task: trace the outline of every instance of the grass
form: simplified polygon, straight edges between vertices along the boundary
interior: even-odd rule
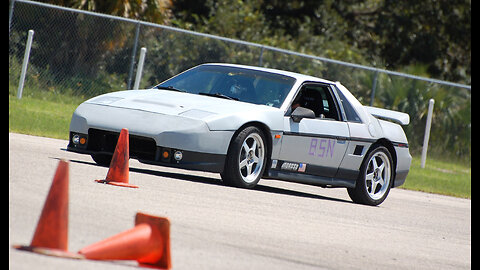
[[[471,164],[452,162],[431,158],[427,158],[425,168],[421,168],[421,158],[413,156],[413,158],[411,167],[405,183],[401,188],[439,194],[471,199]]]
[[[75,109],[84,100],[81,98],[77,98],[70,95],[63,95],[56,93],[44,93],[41,95],[27,95],[18,100],[11,90],[9,97],[9,132],[20,133],[68,140],[69,125],[71,117]],[[427,158],[426,167],[422,169],[420,166],[420,157],[414,157],[412,163],[411,168],[405,183],[401,188],[458,197],[471,199],[471,166],[470,162],[451,161],[444,161],[431,157]]]
[[[77,103],[61,103],[53,101],[39,99],[28,97],[23,97],[19,100],[15,96],[9,95],[9,132],[13,132],[18,133],[48,137],[68,140],[69,126],[72,114],[81,101]]]

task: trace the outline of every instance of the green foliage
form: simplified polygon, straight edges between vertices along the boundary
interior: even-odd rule
[[[428,74],[434,77],[440,77],[446,80],[470,83],[471,65],[471,5],[470,0],[438,1],[421,1],[413,0],[401,1],[385,0],[379,7],[381,11],[377,16],[377,20],[373,31],[380,39],[378,43],[379,47],[379,52],[388,64],[395,67],[417,63],[421,63],[427,66]],[[370,49],[374,49],[372,45],[366,44]]]
[[[404,1],[374,0],[352,1],[315,0],[291,1],[266,0],[260,1],[205,1],[203,6],[197,3],[196,8],[186,8],[181,0],[176,0],[182,8],[173,13],[177,16],[176,25],[197,31],[255,42],[309,54],[361,64],[399,69],[403,72],[426,77],[433,76],[470,84],[470,1]],[[374,105],[408,113],[412,123],[405,128],[412,152],[419,153],[422,147],[429,99],[435,99],[434,116],[431,133],[429,153],[438,156],[455,156],[463,160],[469,160],[471,155],[471,93],[467,90],[382,74],[377,76],[377,91]],[[264,50],[262,60],[262,66],[299,72],[341,82],[364,104],[368,104],[375,73]],[[245,23],[253,18],[264,26]],[[254,34],[256,28],[259,35]]]
[[[461,82],[470,83],[470,1],[417,1],[363,0],[359,1],[309,0],[278,1],[274,0],[195,1],[175,0],[165,14],[172,25],[187,29],[344,61],[398,70],[407,73],[428,77],[432,75]],[[41,8],[16,2],[14,12],[13,26],[9,36],[9,85],[17,85],[28,29],[36,29],[24,96],[37,98],[71,95],[84,99],[100,94],[126,88],[137,24],[53,9]],[[222,62],[255,65],[293,71],[342,82],[364,104],[368,104],[375,73],[259,48],[247,46],[149,26],[141,25],[138,48],[148,47],[141,88],[147,88],[195,65],[207,62]],[[408,113],[412,123],[405,128],[412,152],[419,153],[422,148],[428,100],[434,97],[435,107],[429,153],[469,160],[471,155],[471,92],[467,90],[379,74],[374,106],[383,107]],[[100,1],[72,1],[68,1],[71,7],[107,12],[108,8],[100,5]],[[129,17],[150,20],[145,14],[153,12],[148,5],[143,11],[139,3],[136,13],[121,14]],[[10,87],[10,94],[14,95],[15,87]],[[110,7],[120,12],[122,7]],[[119,1],[126,3],[139,1]]]
[[[168,23],[170,15],[171,1],[169,0],[122,0],[111,1],[100,0],[38,0],[38,2],[43,2],[85,10],[118,16],[144,20],[156,23],[163,24]]]
[[[90,77],[86,77],[80,74],[76,74],[69,76],[64,76],[59,81],[54,70],[53,72],[48,66],[44,69],[33,64],[29,64],[22,96],[40,98],[44,100],[59,101],[69,103],[74,99],[77,104],[78,100],[82,100],[105,93],[125,88],[124,77],[119,74],[102,71],[97,73]],[[20,76],[22,63],[16,56],[12,55],[9,58],[9,94],[16,95]]]
[[[400,77],[383,75],[379,77],[377,85],[377,97],[375,106],[383,107],[408,113],[412,122],[404,128],[408,138],[411,152],[418,155],[422,150],[429,100],[435,99],[431,133],[429,143],[429,153],[438,156],[446,155],[453,156],[462,160],[470,160],[471,152],[471,94],[469,90],[451,87],[410,79],[401,79]],[[425,72],[426,67],[415,66],[415,72],[420,73]],[[412,68],[405,70],[408,73]]]
[[[425,168],[421,168],[421,161],[418,156],[413,158],[411,167],[405,183],[401,188],[452,196],[471,199],[471,164],[463,162],[448,162],[432,158],[427,159]]]
[[[287,1],[271,0],[249,1],[196,1],[195,5],[188,5],[188,0],[173,0],[173,17],[172,24],[182,28],[260,43],[345,61],[395,69],[405,66],[420,64],[427,67],[427,75],[446,80],[470,84],[471,68],[471,0],[442,1],[430,0],[425,1],[409,0],[404,1],[386,0],[347,0],[343,1],[325,0],[297,0]]]

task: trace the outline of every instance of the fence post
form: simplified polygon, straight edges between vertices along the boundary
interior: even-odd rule
[[[140,22],[137,22],[135,36],[134,42],[132,50],[130,67],[129,72],[127,83],[127,90],[132,88],[131,87],[132,80],[134,65],[135,61],[135,57],[138,43],[140,28]]]
[[[141,79],[143,68],[146,51],[146,49],[147,48],[143,47],[141,49],[139,61],[137,68],[136,78],[135,81],[133,89],[136,90],[140,87],[139,86]]]
[[[15,0],[12,0],[9,8],[9,36],[10,34],[11,24],[14,10]]]
[[[425,132],[423,145],[422,149],[421,164],[421,168],[425,168],[426,159],[428,147],[428,143],[429,139],[431,126],[433,111],[434,103],[434,99],[430,99],[429,102],[428,112],[426,126]]]
[[[21,74],[20,78],[19,85],[17,92],[17,98],[21,100],[23,90],[26,73],[27,68],[28,64],[31,47],[33,38],[34,31],[33,30],[29,30],[28,32],[28,36],[25,51],[24,58],[22,66]]]
[[[262,67],[263,63],[263,59],[264,45],[263,47],[262,45],[260,54],[259,59],[259,66]]]

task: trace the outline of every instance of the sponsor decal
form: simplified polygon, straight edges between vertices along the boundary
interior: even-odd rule
[[[278,160],[272,160],[272,163],[271,168],[274,169],[277,167]]]
[[[281,170],[293,171],[304,172],[305,172],[307,164],[303,163],[299,163],[283,162],[282,167],[281,165]]]
[[[295,171],[297,171],[299,167],[299,164],[296,163],[284,162],[281,167],[282,170]]]
[[[301,163],[299,165],[298,172],[305,172],[307,164]]]
[[[334,149],[336,141],[335,139],[326,139],[312,138],[311,141],[308,154],[312,156],[318,157],[321,158],[332,158],[334,153]]]

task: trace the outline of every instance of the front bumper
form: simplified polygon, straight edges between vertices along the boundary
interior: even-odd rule
[[[226,130],[220,130],[214,131],[210,130],[206,123],[202,120],[176,115],[170,115],[134,109],[128,109],[95,104],[82,103],[72,115],[69,131],[84,134],[90,133],[92,129],[115,132],[119,133],[121,129],[127,128],[131,136],[136,135],[152,139],[158,146],[162,145],[171,148],[183,149],[187,151],[214,154],[219,154],[226,155],[234,131]]]
[[[127,128],[129,132],[130,157],[145,163],[222,173],[229,144],[234,132],[222,130],[212,132],[204,121],[197,119],[175,115],[170,115],[135,109],[128,109],[110,106],[87,103],[82,103],[73,114],[70,125],[70,139],[67,150],[75,152],[94,155],[99,154],[112,155],[114,151],[121,128]],[[182,152],[182,159],[176,160],[174,156],[177,151]],[[78,134],[77,143],[73,143],[72,139],[75,134]],[[163,157],[164,152],[168,153],[169,157]],[[80,145],[78,141],[85,141]]]
[[[151,138],[133,135],[129,135],[129,157],[136,159],[143,163],[187,169],[214,172],[218,173],[223,171],[225,162],[226,155],[205,153],[190,151],[182,149],[159,146],[156,145],[155,141]],[[88,134],[74,132],[70,132],[70,138],[67,150],[73,152],[84,154],[97,155],[113,155],[119,135],[117,132],[106,131],[97,129],[89,129]],[[76,135],[85,139],[85,144],[74,143],[72,138]]]

